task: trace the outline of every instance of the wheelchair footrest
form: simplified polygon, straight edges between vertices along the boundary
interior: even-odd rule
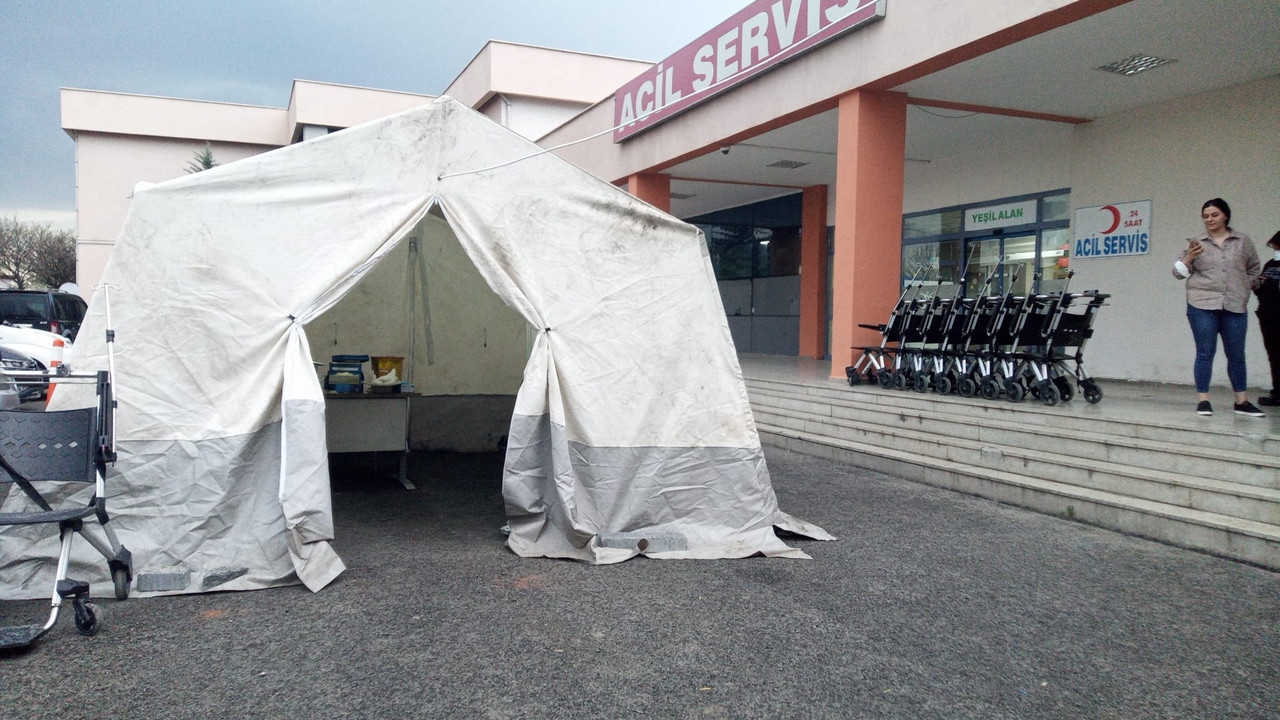
[[[12,649],[25,647],[31,644],[45,632],[43,626],[37,625],[28,625],[4,627],[0,627],[0,649]]]
[[[88,582],[80,580],[66,579],[58,581],[56,589],[59,596],[66,598],[70,597],[85,598],[89,598],[90,587]]]

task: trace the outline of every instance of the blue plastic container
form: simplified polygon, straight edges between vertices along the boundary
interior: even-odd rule
[[[331,391],[339,393],[363,393],[364,385],[363,365],[370,360],[369,355],[333,355],[331,360],[326,378],[326,384]],[[356,383],[338,383],[332,382],[331,377],[341,373],[350,373],[356,375],[360,380]]]

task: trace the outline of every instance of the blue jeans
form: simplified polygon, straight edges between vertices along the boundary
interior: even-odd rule
[[[1227,361],[1228,376],[1234,392],[1244,392],[1247,387],[1247,377],[1245,355],[1245,339],[1248,326],[1247,313],[1235,313],[1223,310],[1204,310],[1187,305],[1187,315],[1196,345],[1196,358],[1194,366],[1194,377],[1197,393],[1208,393],[1217,345],[1217,339],[1220,334]]]

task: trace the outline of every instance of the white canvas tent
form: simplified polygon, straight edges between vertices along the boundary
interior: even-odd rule
[[[322,395],[304,326],[330,308],[415,227],[456,238],[492,291],[537,330],[511,420],[504,481],[511,549],[518,554],[611,563],[641,554],[672,559],[804,555],[777,539],[775,525],[816,537],[830,537],[779,512],[701,233],[443,97],[412,111],[169,182],[138,188],[106,272],[115,335],[118,461],[109,504],[122,542],[133,551],[136,574],[167,569],[189,575],[188,591],[261,588],[298,581],[317,591],[345,569],[334,550]],[[56,557],[56,543],[9,531],[0,535],[0,591],[7,597],[40,596],[48,588],[37,559]],[[105,304],[98,290],[69,361],[78,371],[106,367]],[[70,385],[55,392],[54,407],[86,403]],[[88,554],[72,574],[105,580]]]

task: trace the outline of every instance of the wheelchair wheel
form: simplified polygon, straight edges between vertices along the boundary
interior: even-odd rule
[[[1065,403],[1073,399],[1074,395],[1074,389],[1070,379],[1064,376],[1060,376],[1054,379],[1060,400]]]
[[[117,568],[112,571],[112,577],[114,588],[115,597],[119,600],[124,600],[128,598],[130,591],[130,580],[128,572],[122,568]]]
[[[945,374],[938,374],[933,381],[933,389],[937,394],[944,395],[950,394],[953,384],[951,378]]]
[[[929,389],[931,382],[930,384],[929,374],[923,372],[916,375],[913,380],[913,389],[919,393],[924,393]]]
[[[1004,384],[1004,389],[1008,400],[1014,403],[1021,402],[1025,396],[1026,390],[1022,384],[1018,380],[1012,379],[1007,379]]]
[[[967,376],[960,379],[957,387],[957,391],[960,396],[966,398],[973,398],[978,392],[978,383],[973,379]]]
[[[891,371],[887,369],[880,369],[875,376],[876,380],[880,387],[887,389],[891,388],[894,383],[893,375]]]
[[[894,370],[892,379],[894,388],[900,390],[906,390],[908,386],[908,377],[902,370]]]
[[[1088,379],[1080,382],[1081,391],[1086,401],[1092,404],[1097,404],[1103,397],[1103,392],[1100,386],[1093,379]]]
[[[989,376],[983,379],[980,385],[980,392],[983,398],[989,400],[997,399],[1001,393],[1001,384],[995,377]]]
[[[1051,380],[1047,380],[1039,384],[1038,391],[1038,397],[1041,403],[1047,406],[1053,406],[1057,404],[1059,400],[1059,394],[1056,386]]]
[[[77,629],[83,636],[95,636],[100,629],[100,621],[99,610],[94,603],[78,599],[73,602],[74,616]]]

